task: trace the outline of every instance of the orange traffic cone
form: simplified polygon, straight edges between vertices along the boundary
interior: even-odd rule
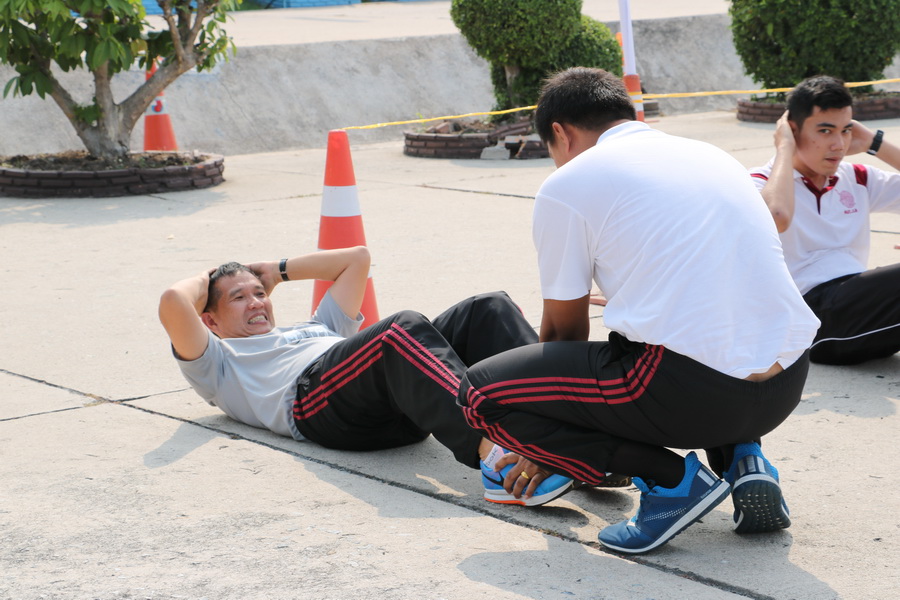
[[[623,77],[626,89],[631,97],[636,111],[637,120],[644,121],[644,111],[642,91],[640,79],[637,74],[628,74]]]
[[[144,151],[177,151],[178,147],[169,114],[166,109],[162,90],[152,102],[145,113],[144,122]],[[155,61],[146,73],[146,79],[150,78],[156,71]]]
[[[347,135],[346,131],[340,130],[329,131],[318,243],[318,250],[326,250],[351,247],[366,244],[365,236]],[[365,328],[379,320],[371,273],[368,278],[361,310],[364,320],[360,328]],[[333,282],[329,281],[316,280],[314,284],[312,310],[315,311],[325,293]]]
[[[624,72],[625,64],[624,48],[623,37],[622,32],[616,32],[615,37],[622,52],[622,66]]]

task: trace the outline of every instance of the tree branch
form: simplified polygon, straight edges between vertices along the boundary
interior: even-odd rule
[[[29,41],[30,52],[33,62],[38,65],[40,71],[51,83],[51,88],[50,95],[61,109],[67,118],[74,123],[77,119],[76,114],[76,109],[78,105],[68,91],[60,84],[51,71],[51,63],[50,59],[44,56],[36,45],[32,36]]]
[[[184,62],[185,58],[184,46],[182,44],[179,28],[174,19],[170,0],[166,0],[162,5],[165,21],[167,22],[174,46],[176,57],[179,63]]]
[[[182,74],[193,67],[183,63],[170,63],[157,70],[155,74],[141,85],[120,104],[120,112],[123,123],[131,130],[153,100],[162,93],[164,89]]]
[[[193,48],[199,33],[203,26],[203,22],[210,13],[208,9],[208,3],[201,0],[197,0],[197,8],[194,21],[189,34],[189,38],[185,41]]]
[[[50,95],[66,116],[73,124],[77,122],[76,109],[78,105],[71,95],[58,81],[48,69],[44,74],[49,78],[52,84]]]

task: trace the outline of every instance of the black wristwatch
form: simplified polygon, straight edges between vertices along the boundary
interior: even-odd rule
[[[280,260],[279,267],[279,271],[283,282],[284,281],[289,281],[288,275],[286,270],[288,258],[285,258]]]
[[[870,147],[866,152],[871,155],[876,155],[879,150],[883,140],[884,132],[881,130],[877,130],[874,137]]]

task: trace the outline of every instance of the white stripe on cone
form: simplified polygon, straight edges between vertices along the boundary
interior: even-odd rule
[[[321,212],[321,216],[332,217],[342,217],[357,216],[361,215],[361,211],[357,192],[357,188],[354,184],[353,186],[323,186],[323,198]]]

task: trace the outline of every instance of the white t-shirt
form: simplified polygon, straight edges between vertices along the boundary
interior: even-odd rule
[[[230,417],[245,424],[299,440],[305,439],[296,428],[292,412],[298,378],[306,368],[332,346],[357,332],[363,319],[361,314],[354,320],[344,314],[333,299],[329,291],[324,296],[311,320],[287,327],[276,327],[269,333],[242,338],[220,339],[210,331],[208,347],[202,356],[192,361],[177,360],[182,372],[194,390],[210,404],[218,407]]]
[[[795,212],[790,227],[780,235],[787,265],[800,291],[804,294],[820,284],[845,275],[856,274],[867,270],[870,244],[870,212],[900,212],[900,174],[886,172],[870,166],[842,162],[823,190],[819,190],[806,178],[794,169]],[[765,166],[751,169],[750,173],[757,188],[761,191],[766,184],[773,165],[773,158]]]
[[[767,370],[776,362],[787,369],[810,345],[820,323],[803,300],[786,269],[775,225],[762,199],[746,175],[746,169],[722,150],[706,143],[667,135],[635,120],[605,131],[595,146],[576,157],[547,178],[536,197],[533,221],[534,241],[538,251],[543,298],[569,301],[590,293],[592,277],[609,301],[603,313],[606,326],[633,341],[663,346],[738,379]]]

